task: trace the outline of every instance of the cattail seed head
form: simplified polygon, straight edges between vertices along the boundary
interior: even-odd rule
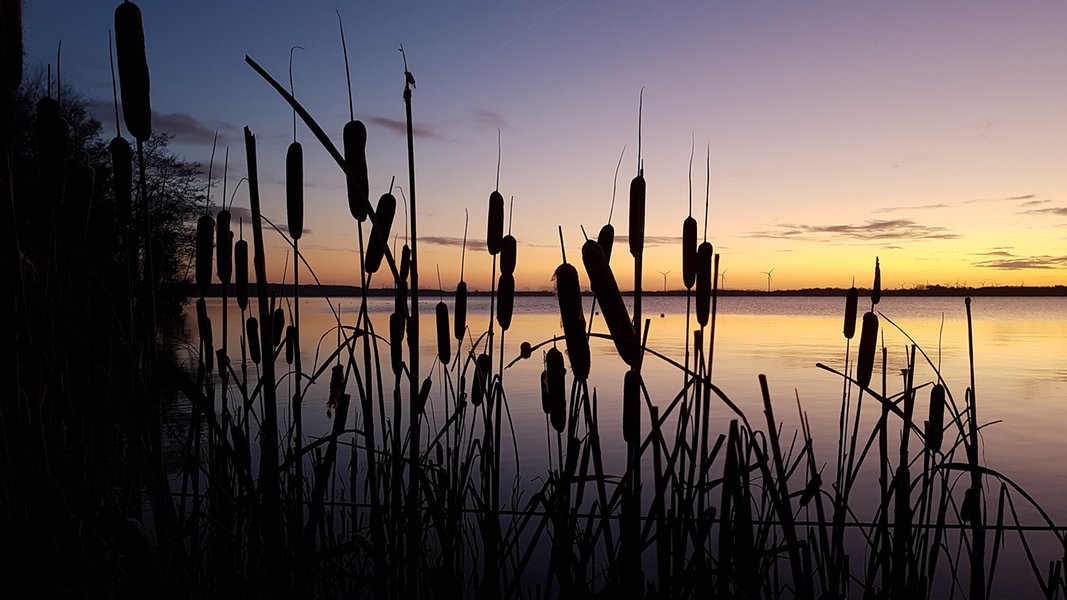
[[[116,54],[124,120],[127,128],[138,141],[145,142],[151,137],[150,82],[141,12],[138,6],[132,2],[124,1],[116,8],[114,13]]]
[[[380,197],[375,214],[375,218],[365,256],[365,270],[370,273],[376,273],[379,269],[386,251],[392,223],[394,218],[396,206],[396,199],[391,193],[385,193]]]
[[[300,240],[303,229],[304,206],[303,183],[303,158],[302,147],[299,142],[294,141],[288,145],[286,156],[286,179],[285,183],[288,229],[290,237],[295,240]]]
[[[851,339],[854,337],[857,313],[858,309],[858,292],[854,285],[848,291],[846,295],[846,306],[845,311],[843,332],[846,339]]]
[[[500,253],[500,268],[502,273],[513,275],[516,266],[517,250],[517,244],[516,240],[510,233],[501,238]]]
[[[401,260],[399,269],[399,273],[401,280],[406,281],[408,278],[411,261],[411,248],[405,243],[402,248],[401,255]]]
[[[868,387],[872,377],[878,330],[878,317],[872,312],[866,312],[863,317],[860,343],[857,360],[857,373],[856,378],[861,387]]]
[[[215,223],[211,216],[204,214],[198,220],[196,234],[196,252],[195,281],[201,295],[207,295],[212,277],[212,257],[215,231],[214,230]]]
[[[556,287],[556,293],[565,337],[567,352],[575,378],[582,382],[588,378],[591,360],[589,343],[581,300],[581,292],[576,268],[567,262],[557,266],[554,276]]]
[[[335,408],[339,403],[344,395],[345,385],[344,368],[340,363],[332,367],[328,401],[327,406],[329,410]]]
[[[938,383],[931,388],[929,414],[929,418],[926,424],[925,438],[926,444],[926,451],[931,452],[940,451],[943,442],[944,424],[944,418],[946,398],[945,389],[942,383]]]
[[[228,285],[231,281],[233,262],[233,234],[231,228],[231,212],[226,209],[220,209],[216,216],[216,249],[217,275],[222,285]]]
[[[258,365],[261,359],[260,334],[258,320],[254,316],[248,318],[246,322],[246,332],[249,354],[252,362]]]
[[[130,222],[132,214],[132,150],[128,141],[122,137],[114,137],[109,144],[111,158],[113,191],[117,223],[123,228]]]
[[[199,337],[206,347],[211,346],[213,342],[210,320],[207,312],[205,299],[199,298],[196,302],[196,309],[198,332]]]
[[[236,284],[236,295],[238,304],[241,310],[246,310],[248,305],[249,276],[248,269],[248,245],[247,241],[242,239],[237,241],[234,246],[234,272]]]
[[[501,328],[505,331],[510,327],[514,309],[515,291],[515,284],[514,275],[503,273],[499,276],[497,294],[498,294],[497,303],[497,321]]]
[[[367,217],[369,206],[369,179],[366,156],[367,131],[365,126],[359,119],[347,122],[343,130],[343,140],[344,156],[347,167],[346,178],[348,200],[351,213],[356,220],[362,223]]]
[[[451,352],[450,344],[451,340],[449,329],[448,316],[448,308],[445,302],[441,301],[436,304],[437,347],[438,345],[438,358],[443,365],[447,365],[449,363]]]
[[[640,409],[641,377],[638,371],[631,369],[626,372],[624,379],[623,416],[623,439],[628,444],[640,444]]]
[[[521,358],[525,359],[529,359],[532,355],[532,347],[530,343],[525,341],[520,344],[520,354]]]
[[[697,267],[696,263],[697,257],[697,222],[691,215],[683,221],[682,246],[682,260],[683,282],[686,289],[691,289],[696,281]]]
[[[422,383],[419,392],[416,408],[417,412],[421,414],[425,409],[426,404],[432,384],[432,379],[428,376]]]
[[[876,263],[874,275],[874,280],[871,294],[872,304],[876,304],[880,301],[881,295],[881,277],[879,260],[876,256]]]
[[[294,362],[295,355],[297,351],[297,338],[295,326],[291,325],[286,327],[285,338],[285,355],[286,363],[290,365]]]
[[[703,327],[707,325],[709,321],[712,286],[712,271],[713,245],[706,241],[701,243],[697,249],[695,264],[696,270],[696,314],[698,323]]]
[[[552,427],[558,432],[562,432],[565,426],[566,414],[566,382],[565,377],[566,371],[562,354],[557,348],[553,347],[546,354],[546,371],[547,375],[549,414]]]
[[[496,255],[500,252],[503,235],[504,225],[504,200],[502,195],[497,191],[493,191],[489,197],[486,244],[488,252],[492,255]]]
[[[490,357],[485,353],[481,353],[477,358],[475,364],[475,375],[472,382],[471,402],[476,407],[481,405],[484,399],[488,397],[489,379],[492,367]]]
[[[460,281],[457,285],[454,304],[455,317],[454,326],[454,335],[457,340],[462,340],[465,334],[466,328],[467,300],[467,286],[464,281]]]
[[[632,367],[640,364],[640,355],[636,334],[629,316],[617,283],[602,249],[596,241],[590,240],[584,243],[582,248],[583,262],[594,294],[601,307],[608,328],[620,357]]]
[[[606,259],[610,262],[615,233],[614,228],[610,223],[603,226],[600,231],[597,238],[597,242],[601,247],[605,255]]]
[[[629,215],[629,241],[630,253],[635,258],[639,258],[643,253],[645,228],[646,181],[640,173],[631,181],[630,190]]]

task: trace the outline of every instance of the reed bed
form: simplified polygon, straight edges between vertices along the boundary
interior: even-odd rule
[[[228,206],[197,221],[194,260],[197,332],[185,348],[191,367],[161,352],[155,321],[152,237],[145,186],[133,186],[129,145],[115,140],[115,207],[141,206],[141,214],[119,214],[106,258],[84,254],[74,238],[49,242],[18,232],[31,256],[54,256],[47,278],[19,267],[17,356],[45,355],[47,364],[14,361],[8,376],[15,392],[3,406],[4,484],[4,533],[29,540],[28,558],[10,563],[84,596],[235,597],[582,597],[893,598],[993,598],[1001,550],[1009,536],[1018,540],[1032,568],[1032,584],[1048,599],[1065,595],[1063,532],[1012,479],[983,465],[974,372],[959,392],[921,348],[912,344],[903,377],[890,376],[879,330],[896,325],[877,310],[881,268],[877,262],[854,356],[859,296],[854,286],[844,299],[844,359],[815,366],[842,382],[835,456],[818,455],[801,398],[771,398],[767,376],[759,373],[763,418],[744,414],[712,377],[719,259],[706,235],[699,246],[692,209],[683,222],[682,272],[698,306],[684,357],[667,356],[648,344],[638,284],[629,313],[609,262],[614,231],[608,223],[581,245],[581,266],[593,296],[582,295],[580,270],[568,262],[560,226],[562,261],[554,273],[562,327],[515,347],[504,344],[512,319],[518,241],[504,229],[504,195],[489,193],[485,243],[493,259],[493,307],[481,325],[468,315],[462,274],[451,318],[442,296],[435,309],[434,352],[420,357],[420,285],[412,123],[414,79],[404,58],[403,95],[407,120],[409,233],[398,260],[388,242],[396,210],[392,184],[373,207],[369,201],[367,128],[353,118],[343,126],[343,152],[300,102],[251,57],[246,59],[336,162],[347,185],[349,209],[359,233],[361,288],[375,275],[391,280],[396,300],[385,331],[377,333],[363,294],[356,315],[340,315],[313,355],[298,346],[302,317],[268,294],[264,238],[274,234],[292,246],[294,294],[300,272],[315,275],[298,250],[303,230],[301,146],[286,155],[289,232],[274,228],[260,212],[255,134],[244,129],[252,244],[234,237]],[[538,363],[549,455],[547,472],[523,471],[505,380],[523,360]],[[124,1],[116,12],[119,54],[127,121],[140,147],[147,126],[147,69],[137,7]],[[629,251],[640,282],[647,187],[639,167],[630,189]],[[591,377],[592,344],[614,347],[625,373],[619,397],[601,392]],[[42,106],[42,169],[66,170],[58,117]],[[308,435],[300,420],[304,399],[325,395],[332,426],[320,436]],[[191,406],[181,433],[162,428],[163,390],[173,390]],[[641,370],[649,360],[679,372],[678,390],[648,389]],[[52,224],[81,188],[52,188],[43,213]],[[210,320],[204,298],[212,284],[223,283],[221,324]],[[237,301],[239,349],[228,346],[230,301]],[[852,493],[860,485],[878,489],[876,506],[859,506]],[[1018,517],[1022,505],[1046,520],[1036,531],[1025,528]],[[110,368],[106,377],[77,360],[92,353]],[[601,430],[604,411],[621,415],[621,431]],[[796,409],[801,429],[785,432],[780,415]],[[83,309],[78,294],[94,284],[99,302]],[[626,465],[611,467],[607,455],[624,445]],[[164,446],[181,459],[172,470],[164,466]],[[78,273],[97,273],[106,284],[80,280]],[[596,299],[606,333],[594,327]]]

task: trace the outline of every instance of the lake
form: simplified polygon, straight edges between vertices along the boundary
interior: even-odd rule
[[[981,296],[972,300],[975,393],[979,423],[988,425],[981,433],[981,463],[1005,475],[1031,494],[1060,526],[1067,523],[1067,461],[1060,460],[1067,450],[1063,429],[1067,416],[1067,297],[995,297]],[[816,366],[818,362],[843,372],[847,353],[855,357],[860,327],[851,343],[842,336],[844,299],[831,297],[729,296],[718,299],[710,379],[745,413],[755,429],[766,430],[758,375],[765,374],[786,445],[800,425],[798,401],[811,426],[817,460],[827,468],[823,479],[832,482],[843,393],[842,377]],[[967,322],[963,297],[888,297],[875,306],[881,325],[879,341],[886,349],[886,387],[890,395],[902,390],[902,376],[913,341],[928,359],[917,351],[915,385],[936,381],[937,367],[954,402],[962,407],[970,379]],[[541,404],[540,374],[548,344],[506,368],[503,379],[515,448],[506,434],[502,481],[514,481],[519,492],[535,489],[558,462],[556,434],[548,428]],[[593,337],[590,387],[598,396],[598,420],[608,473],[621,473],[626,463],[621,431],[621,388],[625,366],[610,341]],[[338,345],[335,312],[339,307],[343,325],[355,326],[358,299],[344,298],[332,306],[322,299],[303,299],[300,304],[302,361],[306,372],[320,368]],[[498,360],[502,343],[505,365],[519,357],[520,343],[540,344],[563,334],[554,297],[518,297],[511,329],[502,334],[495,322],[494,361]],[[647,348],[679,363],[685,363],[687,310],[685,297],[654,296],[643,299],[643,315],[649,320]],[[457,361],[451,360],[447,373],[436,359],[434,312],[437,295],[424,295],[420,310],[422,317],[422,376],[433,374],[425,430],[435,431],[444,419],[442,390],[455,386]],[[664,410],[683,386],[684,373],[663,359],[647,354],[641,372],[652,403]],[[326,407],[329,372],[307,390],[303,406],[304,432],[309,439],[328,433],[332,423]],[[471,297],[468,304],[469,335],[460,348],[466,354],[473,340],[489,326],[489,298]],[[371,298],[368,307],[375,331],[387,338],[392,298]],[[877,501],[877,479],[854,491],[860,519],[873,516],[861,507]],[[734,414],[714,397],[710,413],[713,431],[725,432]],[[861,400],[861,443],[873,427],[880,410],[868,397]],[[239,312],[231,301],[228,342],[232,356],[240,356]],[[222,300],[208,299],[217,349],[221,344]],[[927,414],[929,387],[918,393],[914,417],[920,427]],[[293,377],[279,377],[279,400],[292,396]],[[386,386],[392,387],[387,344],[382,344],[381,357]],[[1027,525],[1042,525],[1035,512],[1019,507],[1020,520]],[[871,388],[880,390],[882,361],[879,353]],[[899,437],[900,420],[891,418],[890,438]],[[1029,569],[1021,557],[1008,558],[1004,564]],[[593,321],[593,332],[607,332],[599,315]],[[289,424],[289,408],[279,407],[281,424]],[[869,299],[860,298],[860,314],[871,307]],[[454,315],[451,298],[445,298],[450,316]],[[583,300],[588,317],[592,297]],[[649,487],[644,489],[645,502],[651,501]],[[280,374],[289,367],[279,359]],[[360,348],[356,364],[363,365]]]

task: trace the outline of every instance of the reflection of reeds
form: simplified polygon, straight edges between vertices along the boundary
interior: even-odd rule
[[[413,79],[404,64],[411,233],[397,266],[387,242],[396,206],[389,190],[373,207],[366,201],[366,131],[347,134],[343,156],[295,98],[249,58],[249,64],[282,95],[339,166],[350,185],[350,209],[360,229],[370,220],[370,236],[359,266],[362,288],[386,265],[396,294],[386,337],[375,333],[363,294],[354,326],[337,316],[337,343],[303,372],[298,301],[289,316],[268,294],[254,136],[245,129],[256,295],[249,299],[248,241],[233,242],[228,207],[200,220],[196,250],[198,369],[194,379],[155,353],[154,327],[131,320],[121,297],[109,305],[123,331],[80,330],[48,346],[49,323],[77,307],[78,249],[63,239],[28,250],[55,256],[47,280],[63,282],[57,305],[44,303],[45,289],[29,270],[15,350],[42,352],[54,361],[43,375],[17,365],[17,400],[2,404],[6,511],[61,532],[53,541],[34,539],[27,526],[16,527],[39,556],[72,558],[73,548],[128,565],[135,542],[117,535],[133,526],[109,507],[96,524],[101,534],[65,525],[49,511],[66,501],[77,523],[91,522],[81,505],[111,492],[83,489],[65,477],[74,466],[99,462],[87,424],[122,419],[132,467],[126,478],[106,480],[122,492],[121,513],[137,513],[142,488],[150,493],[158,551],[147,550],[143,572],[114,567],[108,595],[145,595],[181,583],[194,595],[271,595],[283,588],[301,596],[441,596],[521,597],[538,588],[547,596],[776,597],[934,597],[950,587],[973,599],[988,596],[1004,538],[1019,521],[1014,503],[1033,500],[1004,476],[981,465],[973,372],[961,407],[935,364],[913,344],[899,390],[890,394],[884,347],[878,384],[878,328],[890,318],[874,310],[881,283],[877,264],[872,307],[863,317],[854,371],[837,372],[843,384],[837,453],[825,471],[803,408],[797,437],[783,431],[766,376],[758,377],[766,428],[754,426],[712,378],[718,258],[707,238],[698,246],[693,216],[683,221],[683,281],[697,299],[693,354],[681,364],[649,347],[640,308],[646,184],[640,170],[631,185],[629,248],[635,272],[634,311],[629,314],[609,263],[611,229],[582,246],[582,264],[608,333],[593,333],[582,299],[578,270],[564,258],[554,272],[562,330],[524,343],[514,358],[502,339],[512,321],[517,241],[504,227],[503,195],[491,193],[486,227],[495,289],[484,331],[467,320],[463,274],[457,286],[454,327],[443,300],[436,305],[436,360],[420,361],[418,240],[411,107]],[[520,466],[503,374],[515,363],[543,355],[542,389],[550,454],[547,473],[519,473],[531,491],[510,493],[504,473]],[[165,374],[194,407],[175,496],[168,498],[158,424],[144,406],[155,397],[153,373]],[[116,250],[119,297],[152,285],[151,229],[139,235],[143,255]],[[591,343],[613,343],[625,369],[619,394],[607,398],[591,379]],[[329,388],[330,432],[305,440],[300,405],[318,386]],[[241,374],[235,373],[226,341],[230,282],[242,315]],[[64,169],[63,143],[45,104],[41,132],[47,169]],[[684,385],[673,393],[647,388],[647,360],[678,369]],[[76,342],[98,336],[109,351],[110,380],[72,360],[96,349]],[[122,394],[124,411],[107,416],[77,392],[82,384]],[[215,336],[204,298],[211,284],[213,248],[217,280],[223,284],[221,339]],[[302,211],[294,198],[287,209],[294,260],[294,287],[299,281]],[[1064,591],[1062,556],[1034,578],[1048,597]],[[880,482],[875,506],[859,506],[849,493],[877,472]],[[291,424],[280,423],[277,390],[288,377],[293,384]],[[854,336],[858,298],[854,287],[846,296],[844,336]],[[622,474],[605,468],[604,453],[625,443],[627,461]],[[622,431],[601,432],[601,409],[621,415]],[[926,385],[931,385],[925,426],[914,416]],[[131,282],[124,262],[131,256],[141,264],[142,280]],[[381,344],[388,345],[392,387],[382,377]],[[78,427],[78,437],[63,437],[53,413]],[[84,196],[87,181],[50,192]],[[994,516],[982,490],[1000,488]],[[11,484],[17,477],[36,477],[30,492]],[[287,158],[287,182],[298,183],[300,172]],[[862,421],[861,400],[880,407]],[[43,198],[52,213],[68,197]],[[106,487],[86,472],[86,487]],[[117,143],[113,159],[131,161]],[[73,591],[84,578],[63,578]],[[247,373],[245,350],[256,367]]]

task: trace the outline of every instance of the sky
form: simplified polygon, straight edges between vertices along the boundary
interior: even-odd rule
[[[353,117],[365,122],[372,203],[395,183],[401,211],[408,191],[401,44],[416,82],[413,98],[420,278],[424,287],[454,287],[462,274],[471,289],[488,289],[493,265],[484,244],[489,193],[498,188],[509,204],[507,224],[518,241],[517,289],[546,290],[561,259],[558,227],[562,227],[568,261],[579,262],[584,227],[591,237],[611,218],[618,236],[611,264],[621,287],[633,286],[633,259],[627,254],[628,188],[641,160],[648,189],[644,289],[681,288],[680,233],[690,209],[720,258],[721,286],[734,289],[870,286],[876,257],[880,258],[883,289],[938,285],[1067,285],[1067,3],[1050,0],[1021,4],[996,1],[555,1],[373,2],[142,0],[155,129],[173,134],[172,150],[207,169],[217,133],[212,201],[221,205],[223,158],[229,152],[226,199],[237,216],[248,207],[243,127],[256,134],[263,212],[278,225],[285,222],[284,159],[293,135],[293,114],[284,100],[244,62],[246,54],[287,84],[291,53],[294,93],[339,147],[349,105],[338,17],[343,21],[351,69]],[[115,130],[107,43],[117,2],[62,0],[24,3],[25,70],[53,65],[62,40],[62,79],[86,97],[110,137]],[[358,225],[348,212],[343,174],[302,123],[295,132],[304,149],[306,211],[300,250],[323,283],[358,284]],[[285,240],[272,233],[266,251],[271,279],[280,279],[287,264]],[[398,216],[392,230],[403,244],[404,224]],[[461,256],[466,213],[469,240]]]

